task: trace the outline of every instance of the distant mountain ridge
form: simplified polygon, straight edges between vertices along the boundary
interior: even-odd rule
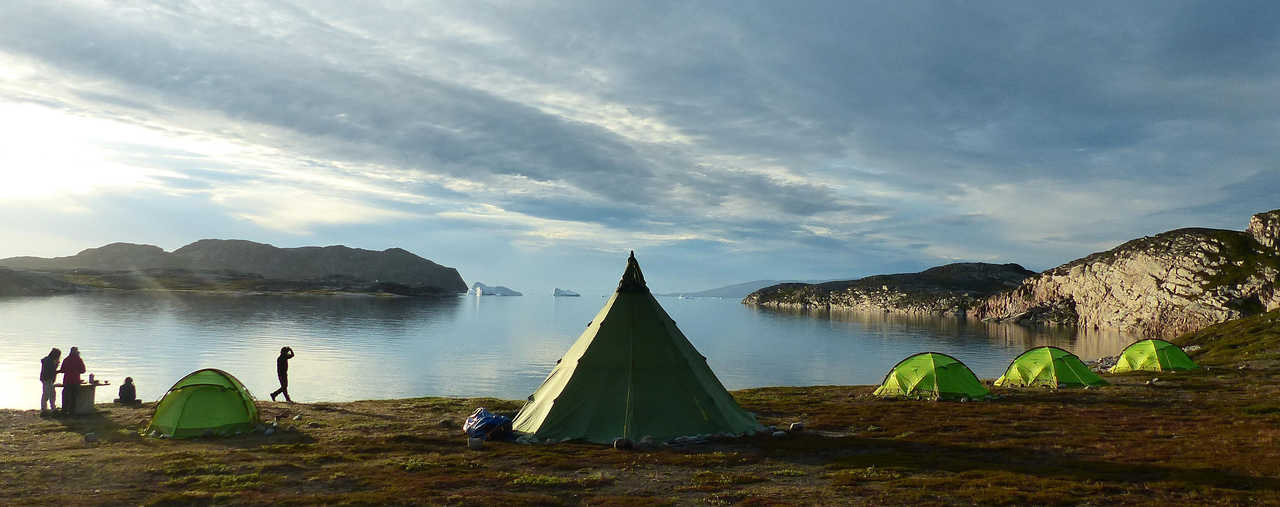
[[[270,279],[299,281],[342,278],[420,288],[433,288],[443,292],[464,293],[468,288],[456,269],[440,265],[400,248],[375,251],[343,246],[284,248],[243,240],[202,239],[168,253],[154,245],[115,243],[84,250],[73,256],[49,258],[29,257],[14,257],[0,260],[0,266],[31,271],[63,271],[78,270],[111,271],[182,270],[197,271],[224,271],[253,274]]]
[[[689,292],[675,292],[656,294],[660,296],[716,297],[737,299],[742,298],[753,292],[762,288],[783,283],[794,283],[799,282],[794,280],[755,280],[706,290]]]
[[[1036,273],[1016,264],[956,263],[927,269],[921,272],[870,276],[861,279],[816,283],[784,283],[764,288],[747,295],[742,302],[746,304],[787,308],[815,308],[875,311],[915,314],[941,314],[962,315],[971,307],[999,291],[1015,287],[1024,279]]]

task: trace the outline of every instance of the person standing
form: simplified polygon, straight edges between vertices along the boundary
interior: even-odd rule
[[[280,388],[276,391],[270,394],[271,399],[275,402],[277,395],[283,394],[288,403],[293,403],[287,390],[288,384],[288,360],[294,357],[294,353],[292,349],[286,346],[281,348],[280,354],[277,359],[277,373],[280,384]]]
[[[45,415],[51,411],[56,410],[56,392],[54,386],[61,356],[61,350],[53,347],[49,354],[41,359],[41,367],[40,380],[42,384],[42,395],[40,405],[41,415]]]
[[[74,413],[81,381],[80,377],[86,370],[85,364],[81,358],[78,347],[71,347],[69,354],[57,371],[63,373],[63,413],[68,414]]]

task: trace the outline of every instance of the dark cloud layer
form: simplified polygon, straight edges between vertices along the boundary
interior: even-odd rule
[[[425,203],[368,201],[422,216],[471,204],[491,204],[527,221],[493,223],[490,230],[515,240],[545,220],[585,224],[627,240],[683,233],[687,238],[656,243],[671,256],[736,256],[725,282],[751,278],[820,278],[961,260],[1017,261],[1041,269],[1167,224],[1241,227],[1249,213],[1280,206],[1276,136],[1280,131],[1280,5],[1273,2],[798,2],[559,2],[549,5],[474,2],[403,6],[317,2],[240,5],[172,1],[100,10],[34,2],[0,6],[0,52],[40,62],[49,73],[31,80],[67,90],[10,99],[162,124],[172,111],[198,112],[207,124],[180,126],[256,143],[261,128],[283,133],[275,147],[342,177],[360,177],[325,164],[370,164],[408,173],[399,189],[424,196]],[[183,155],[139,151],[138,157],[188,175],[169,182],[178,190],[199,191],[242,179],[277,182],[280,176],[253,176]],[[710,281],[701,268],[685,267],[672,276]]]

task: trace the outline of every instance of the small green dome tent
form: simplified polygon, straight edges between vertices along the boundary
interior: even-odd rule
[[[1021,354],[1012,361],[1003,375],[994,382],[994,386],[1009,387],[1029,387],[1036,386],[1053,388],[1066,387],[1102,386],[1107,385],[1106,381],[1092,371],[1075,355],[1061,348],[1049,346],[1042,346],[1029,349]]]
[[[1134,371],[1161,371],[1194,370],[1200,367],[1183,351],[1175,345],[1164,340],[1154,339],[1145,339],[1133,343],[1126,347],[1118,359],[1117,363],[1110,369],[1110,373],[1120,373]]]
[[[967,366],[954,358],[945,354],[930,352],[926,352],[910,356],[896,364],[885,377],[880,387],[874,392],[874,396],[919,399],[952,400],[977,399],[987,397],[990,393]]]
[[[153,431],[172,438],[191,438],[207,434],[228,435],[251,430],[258,422],[258,413],[251,394],[237,379],[227,372],[215,369],[201,369],[185,376],[171,387],[157,405],[153,416],[144,433],[149,434]]]

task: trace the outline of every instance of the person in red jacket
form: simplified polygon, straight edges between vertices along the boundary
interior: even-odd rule
[[[79,388],[81,381],[80,377],[86,370],[85,364],[81,358],[78,347],[71,347],[69,354],[62,362],[61,368],[57,371],[63,374],[63,411],[66,415],[74,413]]]

